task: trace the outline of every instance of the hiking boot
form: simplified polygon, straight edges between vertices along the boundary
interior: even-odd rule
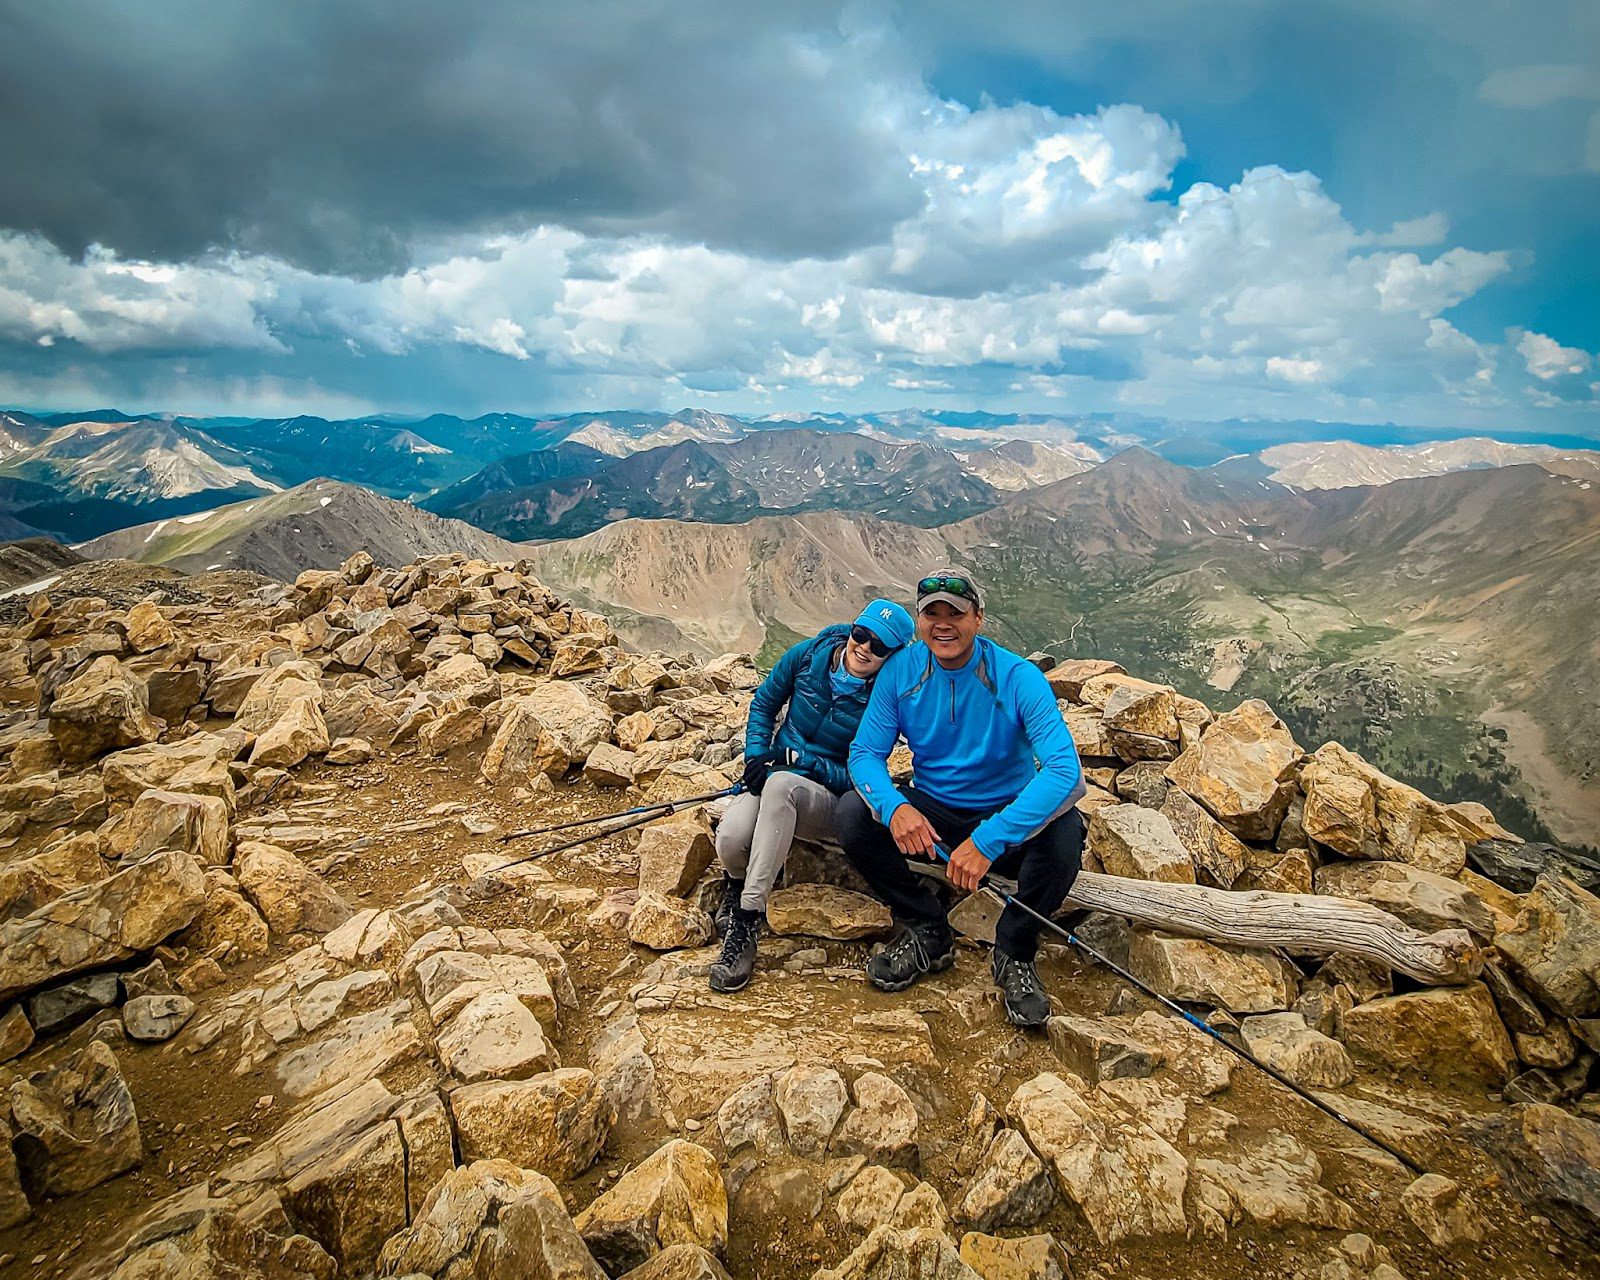
[[[1001,989],[1006,1016],[1013,1025],[1025,1028],[1034,1028],[1044,1024],[1051,1012],[1048,998],[1042,986],[1034,962],[1017,959],[997,948],[992,952],[991,969],[994,982]]]
[[[728,993],[739,991],[748,984],[753,973],[757,951],[757,939],[763,913],[740,908],[735,908],[724,935],[721,953],[709,970],[709,985],[713,991]]]
[[[744,880],[724,875],[722,883],[722,895],[718,906],[713,916],[713,921],[718,938],[725,937],[735,911],[739,905],[744,886]]]
[[[926,974],[940,972],[951,967],[955,958],[954,934],[945,920],[902,923],[898,931],[885,948],[870,959],[867,966],[867,976],[874,987],[887,992],[897,992],[906,989]]]

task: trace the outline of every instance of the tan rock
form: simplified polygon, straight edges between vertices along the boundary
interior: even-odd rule
[[[1478,895],[1456,880],[1398,862],[1345,862],[1322,867],[1314,875],[1316,893],[1364,902],[1377,906],[1425,933],[1454,928],[1466,928],[1482,942],[1494,938],[1495,916]]]
[[[648,824],[641,829],[636,847],[639,864],[638,884],[640,892],[679,897],[686,896],[698,882],[715,857],[714,845],[701,812],[686,812],[668,816]]]
[[[371,760],[374,752],[372,744],[364,738],[356,737],[341,737],[334,740],[324,758],[325,762],[332,765],[353,766],[364,764]]]
[[[1287,1134],[1274,1132],[1248,1152],[1230,1159],[1200,1158],[1194,1162],[1192,1181],[1199,1225],[1206,1234],[1225,1238],[1228,1227],[1247,1218],[1262,1227],[1279,1230],[1300,1223],[1322,1228],[1348,1229],[1356,1223],[1351,1208],[1320,1185],[1322,1170],[1316,1155]]]
[[[536,1016],[510,992],[492,991],[474,996],[437,1035],[439,1059],[453,1075],[464,1082],[521,1079],[560,1067],[559,1057]]]
[[[260,912],[274,934],[284,935],[300,931],[324,933],[344,923],[353,914],[350,906],[319,876],[287,850],[258,841],[245,841],[238,846],[234,867],[239,884]]]
[[[535,1075],[525,1080],[489,1082],[464,1086],[451,1094],[450,1103],[463,1159],[469,1162],[486,1159],[505,1159],[524,1169],[533,1169],[559,1182],[570,1181],[590,1167],[604,1146],[612,1124],[611,1106],[594,1077],[588,1070],[569,1068]]]
[[[1296,997],[1297,983],[1292,966],[1273,952],[1215,945],[1205,941],[1136,929],[1131,932],[1128,966],[1130,971],[1172,999],[1206,1004],[1236,1013],[1258,1013],[1289,1009]]]
[[[484,663],[470,653],[462,653],[450,657],[427,673],[421,682],[422,691],[438,695],[442,700],[473,705],[480,708],[500,698],[501,684],[499,676],[487,668]]]
[[[625,716],[617,722],[614,733],[615,740],[618,746],[631,753],[635,753],[655,736],[655,720],[649,711],[639,711]]]
[[[1056,1196],[1046,1168],[1019,1133],[1011,1129],[1001,1129],[987,1145],[954,1213],[956,1220],[979,1231],[1031,1226],[1043,1219],[1055,1202]]]
[[[1304,1088],[1339,1088],[1354,1078],[1354,1068],[1347,1051],[1341,1043],[1308,1027],[1306,1019],[1297,1011],[1247,1017],[1243,1020],[1241,1032],[1247,1046],[1253,1054]]]
[[[924,1226],[905,1228],[886,1224],[877,1226],[837,1267],[818,1270],[811,1280],[897,1280],[901,1277],[914,1277],[918,1280],[980,1280],[978,1274],[962,1260],[956,1246],[942,1230]]]
[[[31,857],[19,859],[0,868],[0,919],[26,916],[74,889],[97,883],[105,877],[107,869],[101,855],[102,842],[96,833],[65,837]]]
[[[264,767],[293,768],[311,755],[325,752],[331,744],[330,736],[317,699],[306,694],[290,700],[279,716],[259,734],[249,760],[251,766]]]
[[[110,655],[103,655],[58,689],[49,709],[50,731],[58,744],[63,760],[74,763],[86,761],[113,750],[155,741],[165,724],[150,714],[148,688],[143,680]]]
[[[478,707],[469,705],[448,710],[423,726],[417,734],[418,748],[423,754],[436,757],[444,755],[454,749],[471,744],[483,736],[487,729],[484,713]]]
[[[1158,811],[1166,817],[1179,841],[1189,853],[1198,881],[1224,889],[1232,888],[1249,864],[1251,851],[1184,791],[1175,787],[1167,787]]]
[[[577,1217],[575,1225],[597,1261],[614,1275],[641,1265],[660,1250],[675,1244],[691,1244],[721,1254],[728,1242],[728,1201],[719,1166],[710,1152],[688,1141],[674,1140],[667,1142],[595,1200]]]
[[[1306,800],[1301,822],[1307,836],[1347,857],[1375,858],[1379,856],[1376,798],[1371,786],[1360,777],[1340,772],[1314,757],[1301,775]]]
[[[0,1001],[66,976],[114,963],[153,947],[190,923],[202,908],[205,890],[204,875],[191,857],[175,852],[159,853],[98,883],[72,890],[28,916],[0,923]]]
[[[147,791],[153,789],[198,795],[213,795],[223,799],[231,815],[235,806],[235,788],[227,765],[240,753],[241,739],[232,734],[200,733],[171,745],[154,743],[116,752],[101,761],[101,779],[108,799],[131,804]]]
[[[1569,877],[1545,873],[1538,878],[1532,890],[1523,896],[1521,909],[1512,928],[1496,935],[1495,944],[1517,975],[1533,993],[1563,1016],[1588,1019],[1600,1012],[1600,897],[1585,890]]]
[[[584,764],[584,778],[597,787],[621,788],[630,786],[634,783],[635,755],[609,743],[601,742],[594,747]]]
[[[309,698],[321,709],[325,699],[320,668],[310,660],[298,659],[270,668],[255,679],[241,703],[235,717],[236,726],[261,735],[284,716],[294,702],[301,698]]]
[[[786,1141],[796,1154],[809,1159],[821,1159],[846,1107],[848,1094],[843,1078],[831,1067],[804,1062],[791,1068],[778,1078],[773,1088],[773,1100],[779,1114]]]
[[[778,935],[801,935],[844,941],[886,936],[892,929],[893,923],[888,908],[876,899],[838,886],[819,883],[803,883],[774,891],[768,899],[767,920],[772,932]]]
[[[1435,1082],[1466,1079],[1497,1087],[1510,1078],[1516,1064],[1512,1044],[1486,987],[1481,982],[1462,987],[1430,989],[1389,997],[1358,1005],[1343,1015],[1342,1034],[1346,1044],[1357,1056],[1386,1065],[1391,1071],[1419,1075]]]
[[[34,1032],[21,1004],[10,1006],[0,1018],[0,1063],[9,1062],[24,1053],[34,1042]],[[8,1145],[8,1138],[3,1145]]]
[[[1069,1280],[1071,1270],[1067,1254],[1054,1237],[1049,1234],[1007,1238],[972,1231],[963,1236],[960,1245],[960,1258],[984,1280]]]
[[[254,1280],[335,1280],[337,1265],[322,1247],[305,1235],[281,1236],[244,1221],[239,1214],[227,1209],[207,1209],[182,1214],[142,1229],[129,1242],[110,1280],[206,1280],[247,1276]]]
[[[1195,880],[1192,858],[1163,813],[1133,804],[1117,804],[1099,808],[1091,818],[1088,836],[1089,846],[1109,874],[1136,879],[1193,884]]]
[[[710,940],[713,932],[710,918],[702,908],[689,902],[655,893],[642,893],[627,921],[629,941],[659,951],[668,951],[701,946]]]
[[[1042,1073],[1016,1089],[1006,1113],[1054,1175],[1058,1189],[1080,1209],[1098,1238],[1105,1244],[1153,1233],[1183,1233],[1187,1228],[1183,1199],[1188,1181],[1188,1163],[1169,1141],[1142,1119],[1123,1112],[1104,1099],[1092,1096],[1076,1078]]]
[[[1313,826],[1358,856],[1402,862],[1451,878],[1464,869],[1466,844],[1477,839],[1476,825],[1414,789],[1389,777],[1337,743],[1331,742],[1319,747],[1305,767],[1303,782],[1340,797],[1336,812],[1330,798],[1324,815],[1307,823],[1307,834],[1319,840]],[[1376,831],[1364,829],[1366,810],[1350,783],[1333,783],[1334,775],[1366,784],[1371,794]]]
[[[1441,1175],[1429,1173],[1419,1177],[1406,1188],[1401,1197],[1401,1206],[1418,1230],[1438,1248],[1447,1249],[1462,1243],[1474,1244],[1483,1241],[1484,1229],[1481,1213],[1470,1197],[1464,1194],[1456,1182]]]
[[[105,852],[114,859],[133,860],[164,848],[188,853],[205,866],[222,865],[228,861],[229,814],[226,802],[221,797],[152,789],[143,793],[132,808],[106,825]]]
[[[1046,678],[1056,696],[1076,702],[1082,700],[1082,689],[1085,682],[1107,674],[1125,674],[1124,668],[1112,661],[1097,659],[1064,659],[1046,673]]]
[[[1184,751],[1167,770],[1168,779],[1198,801],[1235,835],[1244,840],[1272,840],[1284,816],[1294,790],[1293,771],[1302,753],[1286,726],[1264,701],[1253,699],[1216,719],[1197,743]]]
[[[915,1167],[918,1161],[918,1118],[915,1106],[902,1088],[881,1073],[868,1071],[858,1077],[852,1088],[853,1107],[833,1138],[832,1147],[835,1152],[847,1154],[856,1153],[877,1165]]]
[[[93,1041],[57,1066],[12,1083],[7,1095],[17,1136],[14,1142],[24,1183],[51,1197],[74,1195],[95,1187],[139,1164],[143,1155],[142,1140],[132,1097],[112,1050],[101,1041]]]
[[[482,760],[481,771],[485,779],[493,783],[513,779],[522,780],[533,766],[539,740],[543,732],[543,724],[534,710],[533,699],[523,696],[506,700],[502,721]]]
[[[605,1276],[576,1232],[558,1190],[548,1178],[498,1159],[451,1170],[429,1193],[410,1225],[386,1241],[376,1262],[379,1277],[431,1277],[446,1280],[603,1280]],[[472,1271],[462,1271],[457,1264],[471,1258]]]
[[[196,948],[207,955],[236,961],[265,955],[270,948],[270,932],[267,922],[243,894],[232,876],[213,871],[207,873],[204,903],[200,912],[181,936],[182,943]]]
[[[173,645],[177,640],[177,632],[155,604],[145,601],[135,605],[129,612],[126,619],[128,647],[137,653],[146,653]]]
[[[1063,717],[1080,758],[1089,759],[1115,758],[1117,752],[1099,711],[1093,708],[1068,706],[1063,713]]]

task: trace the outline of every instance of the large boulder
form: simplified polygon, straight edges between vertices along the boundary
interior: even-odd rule
[[[93,1041],[56,1067],[12,1083],[7,1097],[15,1128],[13,1145],[24,1184],[35,1198],[72,1195],[93,1188],[139,1164],[143,1155],[142,1141],[133,1099],[112,1050],[101,1041]]]
[[[1275,836],[1294,792],[1294,768],[1303,754],[1284,722],[1260,699],[1252,699],[1216,718],[1196,744],[1185,749],[1167,769],[1166,777],[1210,811],[1225,827],[1242,840],[1270,840]]]
[[[260,841],[245,841],[238,846],[234,867],[238,883],[260,912],[274,934],[284,935],[300,931],[325,933],[344,923],[353,914],[350,905],[329,887],[325,881],[289,851]]]
[[[483,778],[492,783],[513,780],[524,780],[534,761],[538,744],[545,727],[534,709],[534,700],[526,696],[505,699],[500,725],[484,755],[480,768]]]
[[[1142,1107],[1120,1107],[1103,1085],[1091,1092],[1080,1079],[1043,1073],[1017,1088],[1006,1113],[1051,1171],[1062,1194],[1078,1207],[1102,1244],[1114,1244],[1128,1237],[1159,1233],[1184,1233],[1187,1225],[1183,1201],[1189,1174],[1187,1159],[1142,1116]]]
[[[773,1100],[778,1112],[786,1141],[796,1154],[809,1159],[821,1159],[846,1107],[847,1092],[844,1080],[833,1067],[804,1063],[791,1068],[775,1082]]]
[[[155,741],[166,725],[149,712],[149,696],[146,682],[110,655],[103,655],[57,690],[49,710],[50,730],[66,762],[88,761],[109,751]]]
[[[672,815],[648,824],[640,832],[636,847],[639,864],[638,885],[640,892],[680,897],[688,895],[715,858],[714,846],[703,817],[698,813],[690,812]]]
[[[1163,813],[1134,804],[1114,804],[1098,809],[1089,822],[1088,847],[1098,858],[1107,873],[1134,879],[1191,884],[1195,882],[1192,857]]]
[[[839,886],[819,883],[803,883],[774,891],[769,897],[767,909],[768,925],[775,934],[808,936],[843,941],[863,939],[887,935],[893,929],[889,910],[875,898]]]
[[[153,743],[116,752],[101,760],[101,778],[108,800],[130,804],[151,789],[187,794],[215,796],[222,799],[231,815],[235,806],[235,790],[228,764],[240,753],[240,736],[230,731],[226,734],[200,733],[170,745]]]
[[[576,1228],[597,1260],[614,1276],[640,1265],[660,1250],[675,1244],[693,1244],[720,1255],[728,1242],[728,1200],[720,1168],[712,1153],[683,1139],[667,1142],[595,1200],[576,1218]]]
[[[495,1081],[464,1086],[452,1093],[450,1103],[463,1160],[505,1159],[524,1169],[533,1169],[559,1182],[572,1180],[594,1163],[605,1143],[613,1118],[610,1104],[590,1071],[570,1067],[518,1081]]]
[[[470,653],[461,653],[448,658],[424,676],[420,686],[424,692],[436,694],[444,700],[484,707],[500,698],[501,678]]]
[[[542,727],[534,755],[534,767],[557,779],[573,766],[581,766],[596,745],[609,739],[612,728],[611,714],[575,683],[554,679],[536,687],[527,695],[529,709]]]
[[[1526,985],[1548,1005],[1566,1017],[1589,1018],[1600,1012],[1600,899],[1566,876],[1542,874],[1525,897],[1513,927],[1496,935],[1495,945]]]
[[[1465,864],[1467,844],[1476,841],[1480,830],[1470,819],[1385,774],[1334,741],[1320,747],[1303,768],[1301,782],[1307,796],[1303,822],[1307,836],[1348,856],[1403,862],[1450,878],[1460,873]]]
[[[579,1236],[558,1191],[547,1177],[500,1160],[487,1160],[452,1170],[430,1191],[408,1227],[388,1239],[377,1258],[377,1275],[384,1277],[429,1277],[433,1280],[605,1280],[606,1276]]]
[[[1296,1011],[1246,1017],[1242,1022],[1241,1033],[1252,1054],[1304,1088],[1337,1088],[1348,1083],[1354,1076],[1354,1069],[1347,1051],[1341,1043],[1309,1027],[1303,1015]]]
[[[1530,1208],[1550,1219],[1560,1230],[1593,1246],[1600,1246],[1600,1125],[1544,1103],[1516,1104],[1502,1112],[1468,1125],[1468,1138],[1489,1155],[1499,1167],[1513,1193]]]
[[[831,1144],[832,1151],[844,1154],[859,1154],[877,1165],[915,1167],[918,1161],[918,1115],[915,1107],[902,1087],[879,1072],[868,1071],[859,1076],[852,1087],[853,1108],[840,1126]]]
[[[160,852],[96,884],[72,890],[28,916],[0,924],[0,1001],[69,975],[118,962],[153,947],[189,924],[200,912],[205,896],[205,876],[192,858],[179,852]]]
[[[640,896],[628,919],[628,938],[634,943],[658,951],[668,951],[704,945],[712,936],[712,922],[706,912],[694,903],[656,893],[645,893]]]
[[[235,725],[257,734],[264,733],[284,716],[299,698],[310,698],[321,711],[326,696],[319,666],[308,660],[293,660],[269,669],[252,683],[235,716]]]
[[[279,1236],[246,1222],[230,1209],[199,1209],[167,1218],[139,1230],[124,1248],[110,1280],[251,1280],[335,1280],[338,1265],[316,1242],[303,1235]]]
[[[159,850],[174,850],[188,853],[205,866],[225,865],[228,856],[229,816],[227,801],[218,796],[152,789],[144,792],[130,809],[112,819],[104,829],[106,854],[114,858],[132,861]]]
[[[964,1262],[957,1247],[941,1229],[929,1226],[904,1227],[884,1224],[873,1228],[867,1236],[837,1267],[817,1270],[811,1280],[983,1280],[979,1273]]]
[[[293,768],[311,755],[326,752],[332,743],[320,704],[320,698],[305,694],[289,700],[279,715],[260,731],[250,757],[250,765],[258,767]]]
[[[1318,869],[1313,876],[1316,893],[1369,903],[1382,909],[1427,934],[1444,929],[1465,928],[1483,942],[1495,937],[1495,915],[1481,897],[1457,880],[1402,863],[1381,861],[1336,863]]]
[[[1188,852],[1198,881],[1226,889],[1232,887],[1250,864],[1250,849],[1185,792],[1169,785],[1161,778],[1163,795],[1158,806],[1160,814],[1166,818],[1178,840]]]
[[[954,1219],[978,1231],[989,1232],[998,1229],[1030,1226],[1042,1220],[1057,1199],[1045,1165],[1014,1129],[1002,1128],[993,1136],[980,1157],[975,1171],[954,1211]]]
[[[1131,932],[1128,967],[1134,974],[1174,1000],[1197,1002],[1237,1013],[1257,1013],[1287,1010],[1297,995],[1297,980],[1293,966],[1273,952],[1224,946],[1200,940],[1137,929]]]
[[[1512,1044],[1489,991],[1481,982],[1459,987],[1429,989],[1369,1001],[1344,1012],[1341,1032],[1346,1045],[1358,1056],[1383,1065],[1393,1072],[1421,1076],[1435,1082],[1465,1079],[1498,1088],[1510,1078],[1517,1064]]]

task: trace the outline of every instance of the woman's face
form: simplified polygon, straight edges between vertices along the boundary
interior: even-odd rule
[[[869,645],[851,638],[846,640],[844,659],[845,668],[850,675],[864,679],[875,675],[887,660],[887,655],[881,657],[873,653]]]

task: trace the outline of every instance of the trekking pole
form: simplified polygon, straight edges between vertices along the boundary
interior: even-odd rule
[[[1100,964],[1203,1034],[1255,1067],[1303,1100],[1394,1158],[1406,1169],[1419,1177],[1426,1172],[1388,1142],[1298,1085],[1281,1072],[1261,1060],[1246,1049],[1223,1036],[1219,1031],[1102,954],[1075,934],[1019,900],[1012,894],[995,887],[984,878],[979,887],[1005,906],[1014,906],[1060,936],[1090,959]],[[935,853],[948,865],[951,857],[941,846],[935,845]]]
[[[736,793],[741,788],[738,784],[725,790],[626,811],[586,821],[605,822],[621,817],[629,817],[628,821],[566,841],[556,846],[513,859],[479,873],[478,880],[517,865],[565,851],[642,825],[659,817]],[[569,823],[562,826],[569,827],[580,823]]]
[[[593,823],[606,822],[647,812],[666,811],[678,806],[711,801],[732,794],[737,788],[727,789],[683,800],[644,805],[597,817],[581,818],[541,827],[518,830],[498,837],[502,844],[515,840],[569,829]]]

